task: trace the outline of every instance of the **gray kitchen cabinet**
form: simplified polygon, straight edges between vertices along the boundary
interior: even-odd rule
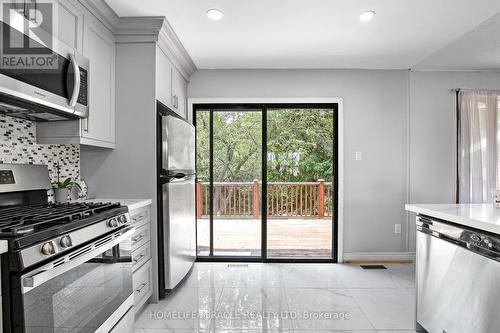
[[[90,63],[89,90],[89,115],[87,119],[82,120],[83,123],[81,135],[83,138],[91,140],[97,144],[102,141],[105,144],[114,144],[115,140],[115,43],[114,34],[110,31],[92,15],[88,15],[85,19],[84,26],[84,45],[83,52],[84,56],[88,58]]]
[[[65,51],[67,47],[70,50],[76,50],[80,53],[82,53],[83,39],[83,31],[84,7],[78,2],[67,0],[54,0],[53,5],[54,10],[53,12],[56,22],[52,25],[48,25],[46,26],[52,30],[47,30],[44,32],[51,34],[56,39],[64,44],[61,48]],[[43,25],[40,27],[45,30]]]
[[[173,110],[181,116],[187,118],[186,110],[187,82],[177,69],[174,68],[172,74],[172,102]]]
[[[136,231],[132,237],[132,251],[133,273],[134,303],[134,312],[139,313],[140,311],[147,302],[153,293],[153,277],[151,253],[151,235],[150,231],[151,223],[151,219],[150,215],[151,205],[147,205],[147,206],[130,211],[131,223],[136,229]]]
[[[156,46],[156,95],[158,100],[169,108],[173,109],[172,100],[172,76],[173,66],[167,55],[163,51],[159,46]]]
[[[156,48],[156,93],[157,99],[169,108],[185,118],[187,117],[186,110],[187,82],[176,67],[172,63],[167,54],[163,51],[161,47],[157,45]]]
[[[83,48],[83,30],[84,8],[77,2],[66,0],[58,0],[57,15],[58,24],[54,34],[57,39],[65,44],[81,53]]]
[[[114,34],[88,10],[82,7],[81,12],[78,3],[72,3],[67,0],[60,0],[58,9],[60,22],[57,34],[63,43],[78,50],[89,60],[89,87],[88,91],[89,115],[87,119],[53,122],[43,122],[37,124],[37,142],[47,144],[79,144],[107,148],[115,148],[115,65],[116,51]]]

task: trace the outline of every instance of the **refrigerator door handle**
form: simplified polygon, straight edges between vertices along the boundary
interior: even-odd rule
[[[183,173],[180,172],[172,174],[171,172],[168,176],[160,176],[160,182],[162,185],[165,184],[170,183],[174,181],[187,180],[195,176],[190,176],[190,175]]]
[[[177,179],[186,179],[187,177],[187,175],[186,174],[181,172],[176,172],[178,173],[171,173],[170,176],[169,174],[170,178]]]

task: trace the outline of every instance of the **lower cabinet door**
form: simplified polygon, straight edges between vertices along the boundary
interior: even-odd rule
[[[152,263],[151,259],[141,267],[135,271],[133,275],[134,297],[134,302],[135,312],[139,311],[149,298],[152,294],[153,290],[153,280]]]
[[[135,314],[134,307],[132,307],[120,320],[112,329],[109,333],[132,333],[136,330],[134,328],[135,320]]]

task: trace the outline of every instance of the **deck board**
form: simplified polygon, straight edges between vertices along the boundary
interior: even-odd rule
[[[332,221],[328,219],[268,219],[268,257],[289,257],[293,258],[306,257],[330,258],[332,246]],[[261,222],[257,219],[214,219],[214,251],[216,255],[228,255],[259,256],[261,244]],[[201,255],[208,253],[209,239],[209,219],[198,219],[198,249]]]

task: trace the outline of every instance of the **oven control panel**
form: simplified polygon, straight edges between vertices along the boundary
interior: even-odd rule
[[[118,215],[90,226],[76,231],[69,234],[54,238],[41,244],[38,249],[41,254],[46,257],[56,254],[83,243],[93,238],[101,235],[109,231],[109,228],[114,229],[124,226],[131,221],[129,214],[127,212],[126,214]],[[84,230],[89,230],[89,232],[85,232]]]
[[[116,228],[126,224],[126,223],[130,222],[130,218],[129,218],[128,214],[124,214],[112,218],[107,221],[107,223],[108,227],[112,228]]]
[[[15,184],[15,180],[14,178],[13,171],[11,170],[0,170],[0,185],[2,185]]]

